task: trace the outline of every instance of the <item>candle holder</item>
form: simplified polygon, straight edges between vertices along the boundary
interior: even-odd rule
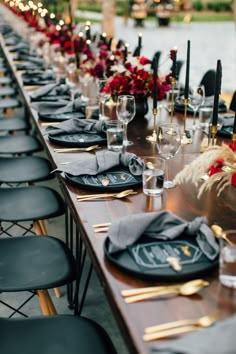
[[[211,145],[214,146],[216,142],[216,136],[219,125],[218,124],[216,125],[211,124],[210,127],[210,133],[211,141]]]
[[[157,131],[156,127],[157,123],[156,120],[158,111],[157,108],[153,108],[154,124],[153,132],[151,136],[147,136],[146,139],[147,140],[151,142],[156,142],[157,140]]]
[[[189,136],[189,132],[186,131],[186,126],[187,110],[189,100],[185,98],[184,99],[184,122],[183,135],[181,139],[181,144],[185,145],[186,144],[191,144],[192,142],[191,136]]]

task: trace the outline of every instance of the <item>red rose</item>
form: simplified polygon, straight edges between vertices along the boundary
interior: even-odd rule
[[[231,182],[232,186],[236,187],[236,173],[235,171],[232,175],[231,180]]]

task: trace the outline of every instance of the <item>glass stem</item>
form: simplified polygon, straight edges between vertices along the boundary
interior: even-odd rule
[[[101,110],[102,116],[104,119],[105,115],[105,105],[103,101],[101,103]]]
[[[124,123],[124,141],[128,141],[127,132],[127,127],[128,123]]]
[[[169,159],[166,159],[166,166],[165,170],[166,176],[165,180],[168,181],[169,181],[169,168],[168,163]]]
[[[193,112],[193,124],[195,127],[196,123],[196,112],[197,114],[196,109],[194,109]]]

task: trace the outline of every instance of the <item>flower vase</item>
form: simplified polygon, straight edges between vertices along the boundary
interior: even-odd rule
[[[143,117],[147,114],[149,109],[148,105],[148,101],[146,96],[138,96],[140,97],[135,97],[136,107],[136,113],[135,117]]]

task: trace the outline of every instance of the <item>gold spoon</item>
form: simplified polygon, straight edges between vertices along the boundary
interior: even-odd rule
[[[224,239],[230,246],[234,246],[234,243],[228,238],[226,234],[223,230],[219,225],[214,224],[214,225],[211,226],[211,228],[215,236],[215,237]]]
[[[96,199],[107,198],[111,198],[120,199],[128,196],[129,195],[133,195],[138,193],[136,192],[135,192],[131,189],[132,190],[127,190],[117,193],[111,193],[103,194],[91,195],[77,196],[77,200],[80,201],[88,201]]]
[[[81,148],[83,147],[79,148],[56,148],[55,147],[54,152],[62,153],[71,152],[83,151],[88,152],[96,149],[99,148],[99,145],[92,145],[92,146]]]
[[[195,320],[190,319],[172,322],[168,323],[158,326],[149,327],[145,329],[145,333],[143,337],[144,342],[145,341],[150,341],[159,339],[167,337],[184,333],[190,332],[201,329],[202,328],[206,328],[210,326],[218,320],[220,315],[219,311],[216,311],[209,315],[207,315]]]
[[[175,286],[161,290],[155,291],[148,293],[144,293],[139,295],[131,296],[125,298],[125,302],[127,303],[131,303],[140,301],[154,297],[164,295],[171,294],[175,294],[179,295],[188,296],[195,294],[203,288],[209,285],[209,282],[205,281],[201,279],[196,279],[198,280],[194,280],[187,282],[180,286]]]

